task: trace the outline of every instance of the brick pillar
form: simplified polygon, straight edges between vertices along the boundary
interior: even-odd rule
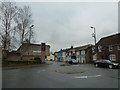
[[[46,47],[45,43],[41,43],[41,59],[43,64],[45,61],[46,52],[44,51],[46,51]]]

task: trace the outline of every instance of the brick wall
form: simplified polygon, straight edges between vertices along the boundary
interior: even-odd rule
[[[8,52],[7,54],[7,58],[5,59],[10,60],[20,60],[21,58],[21,54],[19,53],[12,52]]]
[[[97,59],[109,59],[110,61],[110,55],[113,55],[111,54],[115,55],[116,59],[115,63],[116,62],[119,62],[120,64],[120,50],[118,50],[118,45],[120,45],[120,39],[119,41],[120,37],[120,33],[106,37],[102,38],[96,45],[97,51]],[[102,47],[99,51],[98,47],[101,46]],[[110,51],[109,49],[111,45],[112,49]]]
[[[38,55],[23,55],[22,58],[24,60],[35,60],[33,59],[37,57],[42,58]]]

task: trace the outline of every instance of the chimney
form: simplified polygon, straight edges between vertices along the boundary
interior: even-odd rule
[[[45,43],[41,43],[41,59],[43,64],[45,62],[46,54],[46,44]]]
[[[71,46],[71,49],[73,49],[73,46]]]

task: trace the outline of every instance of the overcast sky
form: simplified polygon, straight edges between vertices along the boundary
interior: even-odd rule
[[[62,49],[71,47],[71,45],[76,46],[80,46],[88,44],[94,44],[94,40],[92,37],[93,29],[89,27],[93,26],[95,27],[97,35],[97,41],[101,39],[100,38],[114,34],[118,32],[118,3],[116,2],[27,2],[25,3],[19,2],[16,3],[21,6],[25,5],[29,5],[31,8],[33,16],[34,24],[34,30],[36,34],[35,36],[37,43],[45,42],[51,46],[51,51],[54,51]]]

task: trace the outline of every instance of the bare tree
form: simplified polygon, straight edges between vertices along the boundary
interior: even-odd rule
[[[14,25],[13,26],[14,22],[14,18],[17,14],[17,7],[16,7],[14,2],[1,2],[0,5],[0,18],[1,22],[0,20],[1,24],[0,22],[1,25],[0,36],[2,39],[2,45],[4,50],[10,50],[11,42],[11,36],[12,38],[11,33],[12,32]]]
[[[26,41],[30,42],[31,36],[33,35],[33,31],[30,29],[34,26],[31,27],[32,22],[33,22],[32,18],[32,14],[29,6],[24,6],[23,8],[19,8],[19,11],[15,19],[16,24],[17,22],[17,27],[16,28],[18,32],[20,40],[20,43],[22,43]],[[30,40],[29,38],[30,36]]]

